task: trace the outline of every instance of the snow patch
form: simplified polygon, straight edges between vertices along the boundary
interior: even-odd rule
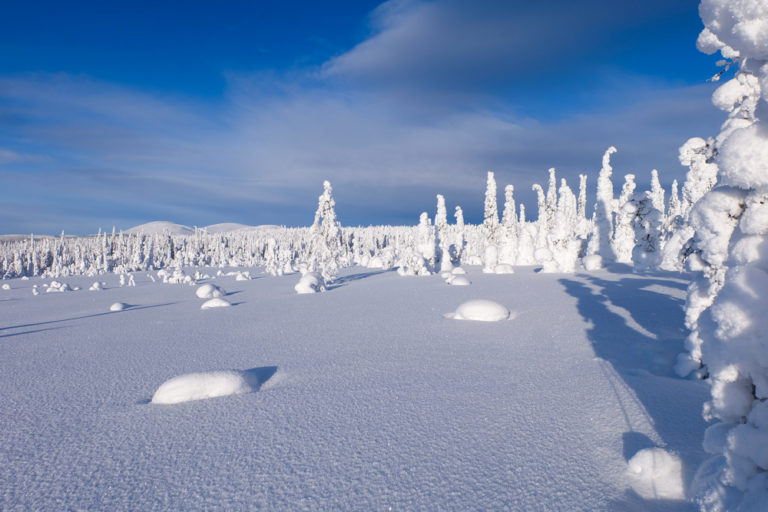
[[[646,499],[684,500],[685,496],[682,475],[682,464],[679,457],[660,448],[649,448],[638,451],[628,462],[627,474],[632,488],[637,494]]]
[[[458,307],[454,313],[449,313],[445,315],[448,318],[459,320],[490,321],[501,321],[510,318],[510,311],[504,306],[493,301],[480,299],[465,302]]]

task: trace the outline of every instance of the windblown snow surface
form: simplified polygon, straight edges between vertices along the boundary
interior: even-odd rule
[[[32,288],[49,280],[15,280],[10,290],[0,290],[0,510],[564,510],[694,510],[683,497],[703,456],[701,406],[709,391],[703,382],[673,377],[675,355],[682,350],[684,279],[678,274],[637,275],[615,268],[582,275],[545,274],[520,266],[513,275],[484,275],[479,267],[467,267],[472,286],[447,287],[439,276],[401,278],[396,272],[351,268],[324,293],[300,295],[293,291],[298,275],[240,281],[224,276],[208,281],[226,289],[233,307],[202,311],[193,285],[153,283],[145,273],[135,274],[136,287],[119,287],[118,275],[98,276],[105,289],[89,293],[90,277],[61,279],[79,291],[33,295]],[[220,375],[239,375],[249,385],[228,395],[164,405],[149,402],[163,383],[180,376],[182,399],[200,398],[182,383],[220,386]],[[474,299],[492,300],[511,310],[510,320],[499,322],[454,321],[443,315]],[[108,311],[115,301],[132,305],[121,311]]]

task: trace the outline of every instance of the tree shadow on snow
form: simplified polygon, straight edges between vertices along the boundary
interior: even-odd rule
[[[52,320],[26,324],[22,324],[11,326],[0,327],[0,331],[21,328],[32,327],[63,322],[92,318],[109,315],[122,314],[127,312],[166,306],[175,304],[177,302],[170,302],[161,304],[141,306],[128,305],[124,310],[118,311],[108,311],[86,315],[56,320]]]
[[[614,389],[616,398],[625,416],[628,431],[623,435],[623,455],[627,461],[640,450],[657,446],[647,435],[633,430],[638,421],[649,424],[671,451],[678,451],[683,463],[683,481],[687,486],[702,458],[702,450],[698,448],[700,441],[695,441],[696,451],[691,450],[691,436],[702,436],[705,426],[700,414],[702,404],[670,399],[670,389],[676,384],[669,379],[684,382],[674,374],[673,368],[677,354],[684,350],[684,339],[687,333],[684,326],[684,301],[653,289],[660,287],[684,289],[686,285],[679,280],[679,274],[670,274],[669,278],[656,274],[646,275],[634,275],[616,280],[607,280],[591,275],[580,275],[579,279],[560,279],[567,293],[577,299],[577,308],[583,319],[590,324],[586,332],[606,379]],[[691,503],[671,500],[646,500],[629,489],[624,499],[614,504],[617,510],[648,510],[650,505],[655,510],[691,510]],[[630,417],[630,410],[637,410],[638,405],[647,418]],[[696,432],[686,431],[698,422],[702,423]],[[688,453],[679,452],[680,448],[688,448]]]
[[[380,270],[365,272],[357,273],[339,277],[333,281],[330,285],[325,288],[328,290],[332,290],[344,286],[348,283],[368,278],[373,276],[380,275],[391,272],[395,271],[395,269],[390,269],[386,270]]]

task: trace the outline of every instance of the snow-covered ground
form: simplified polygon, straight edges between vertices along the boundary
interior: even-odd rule
[[[448,286],[439,276],[403,278],[393,271],[348,268],[326,292],[300,295],[293,289],[299,276],[267,277],[252,269],[253,281],[224,276],[202,282],[221,286],[231,307],[203,309],[192,285],[155,283],[144,273],[134,274],[136,286],[120,287],[118,275],[99,275],[103,290],[88,291],[95,278],[79,277],[59,279],[75,291],[36,294],[50,279],[10,280],[10,290],[0,290],[0,510],[252,510],[692,510],[696,507],[681,498],[703,458],[701,406],[710,391],[703,381],[677,379],[672,369],[684,337],[683,314],[686,281],[678,274],[633,274],[617,266],[587,274],[544,274],[522,266],[509,275],[484,274],[480,267],[466,267],[470,286]],[[493,301],[510,310],[509,318],[497,322],[458,320],[444,316],[474,298]]]

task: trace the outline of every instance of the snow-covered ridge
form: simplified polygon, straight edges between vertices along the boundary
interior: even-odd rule
[[[209,234],[214,234],[244,231],[257,231],[274,229],[278,229],[280,226],[270,225],[264,225],[252,226],[236,223],[219,223],[204,227],[197,228],[166,221],[154,221],[129,228],[123,233],[132,234],[143,234],[147,235],[162,234],[167,234],[177,236],[187,236],[195,234],[196,229],[203,231]]]

